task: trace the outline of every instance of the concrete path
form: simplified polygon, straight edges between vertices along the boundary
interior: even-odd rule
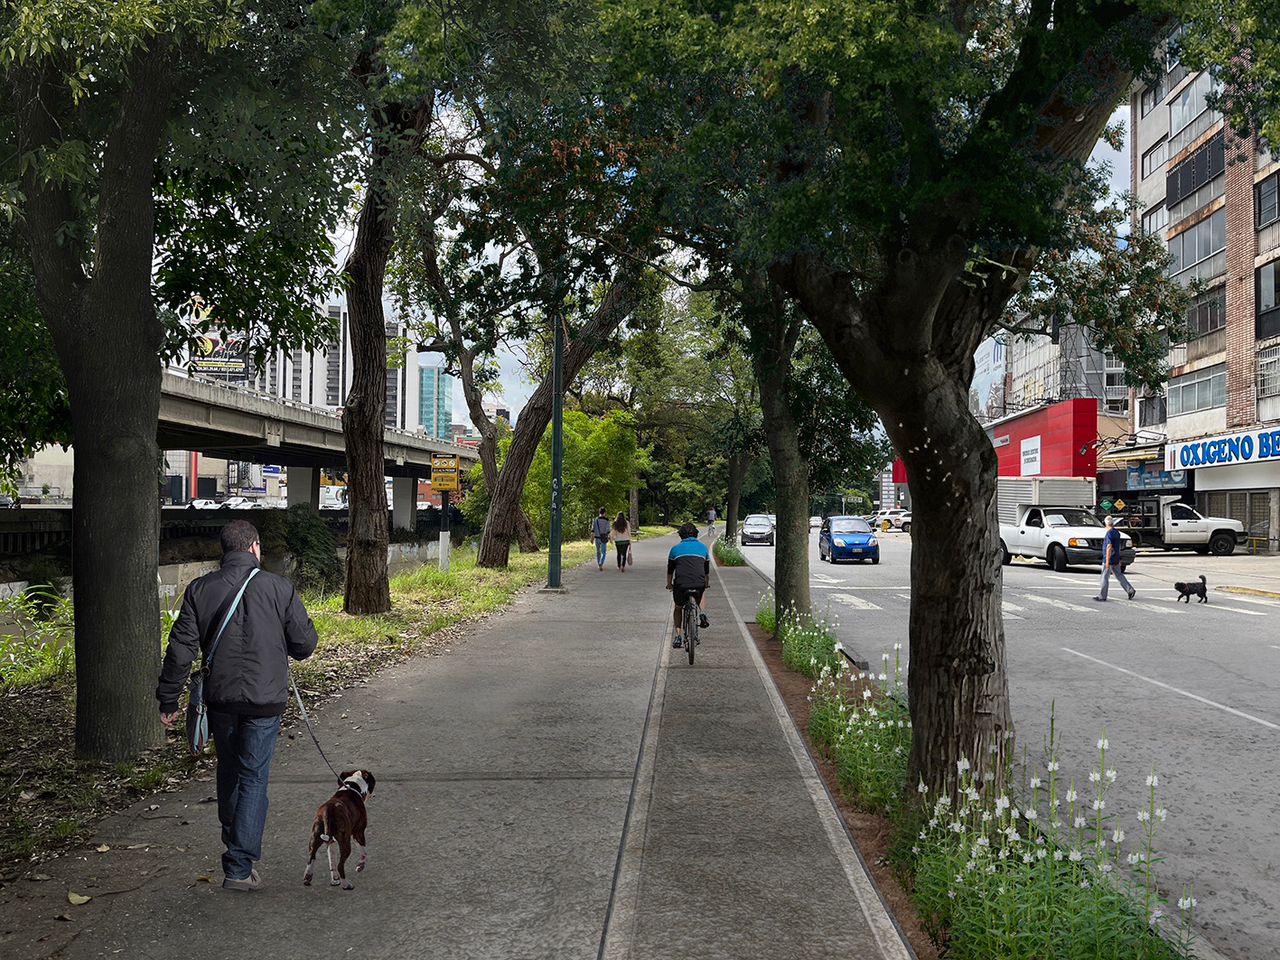
[[[667,541],[640,543],[631,573],[585,566],[566,575],[567,595],[530,593],[443,656],[414,660],[346,693],[319,712],[318,733],[337,764],[370,767],[379,778],[370,810],[370,862],[352,892],[300,885],[311,816],[333,788],[303,729],[277,751],[262,868],[264,888],[251,895],[219,890],[217,829],[211,781],[157,796],[104,823],[94,846],[41,867],[49,881],[21,881],[0,892],[0,954],[6,957],[294,958],[304,956],[370,958],[829,957],[903,960],[909,955],[876,895],[737,619],[752,616],[762,583],[753,571],[734,570],[726,588],[715,580],[709,610],[713,619],[694,667],[669,656],[668,597],[662,587]],[[95,897],[82,907],[67,904],[68,890]]]

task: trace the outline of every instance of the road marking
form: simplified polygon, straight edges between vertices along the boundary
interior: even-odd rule
[[[816,580],[822,583],[831,584],[837,584],[841,582],[838,578],[832,577],[823,573],[815,573],[817,572],[811,574],[811,579]]]
[[[833,582],[831,583],[811,583],[811,588],[817,590],[832,590],[851,591],[855,590],[868,591],[899,591],[911,589],[909,585],[861,586],[845,582]],[[772,578],[766,577],[771,584]]]
[[[1267,728],[1280,731],[1280,725],[1244,712],[1171,685],[1154,679],[1070,648],[1062,647],[1063,651],[1081,658],[1112,669],[1150,684],[1242,718],[1254,722]]]
[[[904,594],[898,593],[900,594],[896,594],[897,597],[904,600],[910,601],[911,597],[910,594]]]
[[[1252,604],[1275,608],[1280,606],[1280,602],[1243,596],[1232,593],[1229,600],[1234,603],[1243,602],[1248,604]]]
[[[819,774],[812,756],[803,742],[755,643],[751,637],[718,568],[713,568],[721,588],[771,704],[775,716],[833,851],[845,874],[846,878],[885,960],[908,960],[914,955],[906,945],[904,936],[878,893],[867,868],[835,806],[835,802]]]
[[[1129,605],[1141,609],[1166,615],[1176,614],[1176,612],[1166,607],[1160,607],[1156,605],[1136,601],[1132,601]]]
[[[1059,609],[1067,610],[1092,614],[1098,612],[1094,608],[1090,608],[1047,597],[1041,597],[1030,594],[1021,594],[1022,598],[1028,600],[1039,603]]]
[[[867,611],[878,611],[883,609],[876,604],[858,597],[850,595],[836,595],[833,599],[838,602],[851,607],[855,609]]]
[[[1221,605],[1213,603],[1203,604],[1193,602],[1185,605],[1190,606],[1208,606],[1215,610],[1236,613],[1243,615],[1254,616],[1259,617],[1268,615],[1265,612]],[[1182,603],[1181,600],[1175,597],[1156,597],[1155,599],[1172,603]]]
[[[1024,608],[1008,601],[1002,601],[1002,609],[1005,619],[1016,620],[1023,620],[1026,618],[1016,615],[1019,613],[1025,612]]]
[[[1268,645],[1273,649],[1280,650],[1280,646],[1274,645]]]
[[[1050,578],[1064,581],[1076,584],[1085,584],[1092,583],[1095,578],[1083,579],[1079,577],[1075,577],[1067,576],[1055,573],[1046,574]]]

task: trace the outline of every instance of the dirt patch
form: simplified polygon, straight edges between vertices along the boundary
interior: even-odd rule
[[[808,737],[810,706],[808,698],[812,685],[809,679],[786,668],[782,661],[781,646],[755,623],[747,623],[748,628],[798,729],[805,740],[820,772],[884,899],[906,936],[919,960],[938,960],[938,948],[925,932],[910,896],[899,880],[888,858],[888,853],[892,836],[892,826],[886,818],[857,808],[844,797],[838,785],[835,766],[824,758]]]

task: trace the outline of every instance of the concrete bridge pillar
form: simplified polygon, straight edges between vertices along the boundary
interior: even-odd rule
[[[320,506],[320,468],[289,466],[287,470],[287,504],[291,507],[298,503],[307,503],[317,510]]]
[[[417,477],[392,477],[392,528],[400,530],[416,530]]]

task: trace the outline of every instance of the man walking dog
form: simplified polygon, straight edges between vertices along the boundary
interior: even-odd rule
[[[1126,592],[1131,601],[1137,593],[1124,575],[1122,565],[1123,538],[1119,530],[1114,527],[1114,518],[1108,515],[1105,519],[1106,531],[1102,542],[1103,562],[1099,595],[1094,597],[1095,601],[1106,602],[1110,577],[1114,575],[1120,585]]]
[[[190,583],[185,593],[180,613],[172,628],[156,695],[163,724],[171,727],[177,718],[180,695],[197,655],[203,654],[204,694],[210,731],[216,747],[218,812],[222,830],[224,889],[255,890],[260,882],[254,863],[261,859],[262,836],[266,820],[268,778],[281,720],[288,698],[288,657],[302,661],[313,653],[318,641],[316,630],[292,584],[286,579],[260,570],[261,548],[258,531],[245,520],[233,520],[220,532],[223,555],[220,569]]]

